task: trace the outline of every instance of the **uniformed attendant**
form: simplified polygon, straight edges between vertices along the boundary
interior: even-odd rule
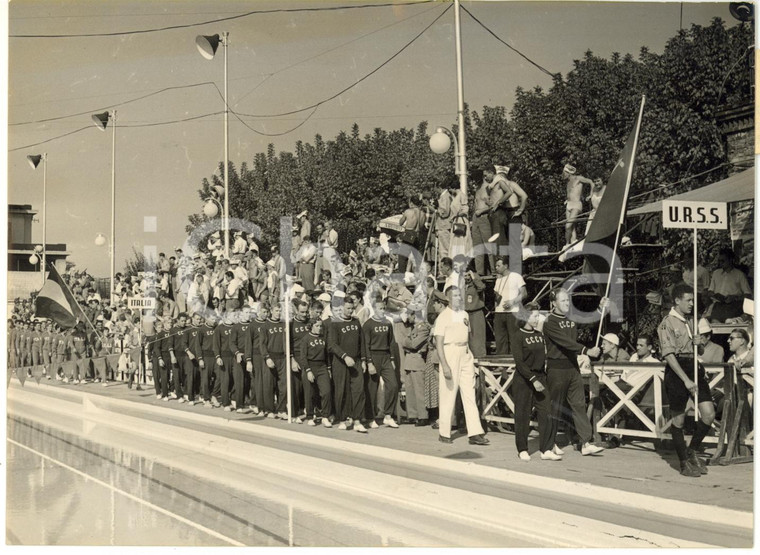
[[[364,349],[366,353],[368,373],[372,375],[378,374],[383,381],[383,407],[379,411],[379,416],[383,417],[383,424],[392,428],[399,428],[393,417],[398,399],[399,385],[396,374],[395,364],[391,355],[398,349],[394,336],[392,323],[386,318],[385,305],[385,300],[380,297],[376,297],[373,304],[374,312],[373,316],[367,320],[362,328],[363,334]]]
[[[305,362],[303,372],[312,386],[312,398],[306,397],[306,417],[308,425],[314,426],[318,423],[316,418],[314,409],[317,399],[319,399],[321,422],[324,427],[329,428],[333,427],[329,417],[332,412],[332,398],[330,372],[327,363],[327,352],[326,343],[322,332],[323,322],[318,317],[312,319],[308,325],[310,332],[302,337],[300,351]]]
[[[552,310],[544,323],[543,330],[547,347],[547,383],[552,405],[552,422],[550,434],[551,442],[555,454],[562,456],[563,452],[555,443],[558,423],[561,418],[562,409],[566,399],[571,409],[574,425],[580,438],[582,455],[596,455],[604,449],[591,443],[593,431],[586,413],[585,392],[577,360],[578,355],[585,354],[593,358],[599,357],[600,350],[597,346],[588,349],[577,341],[578,329],[576,323],[567,317],[571,303],[568,291],[559,287],[552,291],[550,295]]]
[[[551,403],[548,390],[545,364],[546,360],[546,349],[543,334],[536,329],[539,318],[538,305],[534,303],[529,303],[517,313],[521,324],[517,334],[513,352],[516,368],[512,385],[512,392],[515,405],[515,438],[519,459],[529,462],[528,441],[532,408],[536,406],[538,426],[540,451],[542,460],[561,460],[561,456],[552,452],[553,441],[550,436],[551,422]]]
[[[450,305],[438,315],[433,328],[433,332],[440,360],[439,399],[439,425],[440,429],[439,441],[452,444],[451,433],[451,424],[458,391],[460,393],[465,414],[469,443],[475,445],[489,445],[489,441],[485,436],[475,398],[475,376],[474,359],[468,345],[469,333],[469,318],[466,312],[460,290],[455,286],[449,286],[445,292]]]
[[[704,438],[710,430],[715,416],[714,407],[703,364],[698,364],[697,381],[693,382],[694,374],[694,334],[692,316],[694,305],[693,289],[682,282],[673,289],[674,306],[658,327],[658,334],[662,355],[667,364],[665,372],[664,383],[672,418],[671,434],[680,465],[680,474],[690,477],[697,477],[707,473],[706,465],[696,454]],[[697,424],[688,449],[683,434],[686,405],[697,392],[700,421]]]

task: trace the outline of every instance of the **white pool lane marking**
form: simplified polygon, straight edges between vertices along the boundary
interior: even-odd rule
[[[129,499],[148,507],[158,512],[232,545],[242,547],[247,545],[224,535],[156,505],[89,475],[60,461],[9,438],[5,438],[8,442],[62,467],[88,480],[100,485],[113,492],[118,493]]]

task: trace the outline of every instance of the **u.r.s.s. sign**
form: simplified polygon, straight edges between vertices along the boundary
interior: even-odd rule
[[[728,225],[727,204],[719,202],[685,201],[663,200],[663,228],[700,229],[727,229]]]

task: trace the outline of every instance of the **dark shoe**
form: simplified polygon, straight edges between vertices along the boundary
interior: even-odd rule
[[[405,425],[417,425],[418,419],[414,418],[401,418],[399,421],[400,424]]]
[[[438,439],[440,443],[451,444],[453,443],[453,439],[449,438],[439,435]]]
[[[478,434],[480,435],[476,435],[469,438],[469,443],[472,445],[487,445],[491,442],[482,434]]]
[[[707,466],[703,459],[699,458],[694,450],[690,449],[688,451],[688,462],[693,466],[699,469],[702,475],[708,474]]]
[[[418,419],[415,423],[415,427],[422,427],[427,426],[429,425],[429,421],[426,419]]]
[[[144,388],[140,388],[142,387],[138,384],[135,389],[138,391],[142,391],[143,389]]]
[[[681,461],[680,466],[680,474],[687,477],[701,477],[702,473],[698,466],[693,465],[692,463],[688,461]]]
[[[439,424],[437,421],[433,423],[431,427],[436,430],[439,429]]]

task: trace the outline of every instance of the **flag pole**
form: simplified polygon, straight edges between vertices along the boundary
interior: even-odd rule
[[[82,314],[95,332],[97,334],[101,341],[103,341],[103,337],[100,335],[95,327],[89,319],[84,311],[66,282],[61,278],[60,282],[64,285],[79,309],[81,314]],[[53,268],[52,264],[49,265]]]
[[[614,271],[614,267],[617,256],[620,234],[625,216],[626,199],[628,198],[636,155],[639,136],[646,96],[642,94],[639,115],[637,120],[631,159],[628,169],[623,204],[616,233],[612,257],[610,263],[609,274],[604,297],[608,298]],[[602,307],[601,312],[595,345],[597,347],[599,346],[606,309],[606,305]]]

